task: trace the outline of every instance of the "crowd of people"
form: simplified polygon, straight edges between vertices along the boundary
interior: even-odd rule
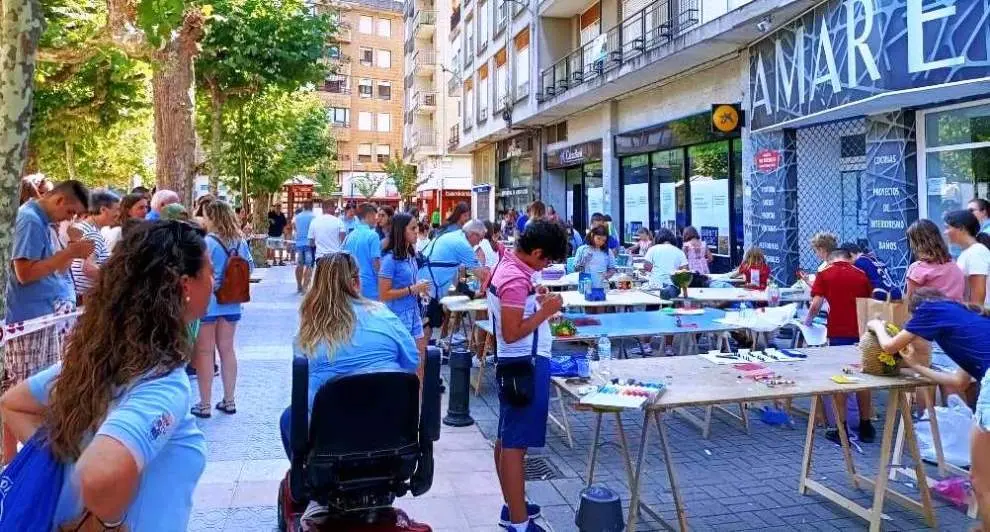
[[[67,336],[50,327],[10,339],[4,354],[2,398],[4,462],[11,462],[21,441],[24,453],[43,446],[68,470],[54,515],[57,524],[95,522],[107,529],[170,530],[189,519],[192,492],[205,466],[205,439],[195,420],[236,413],[237,360],[234,339],[254,266],[245,216],[225,202],[205,195],[186,208],[174,191],[135,189],[123,196],[70,182],[23,184],[7,288],[7,324],[86,307]],[[500,409],[494,459],[505,503],[498,522],[511,532],[539,532],[540,507],[525,499],[526,449],[545,445],[549,398],[550,319],[561,310],[562,298],[538,285],[538,273],[552,264],[567,263],[576,271],[609,277],[618,269],[619,255],[641,256],[650,285],[673,298],[672,273],[686,269],[702,279],[711,274],[712,250],[695,228],[638,230],[624,246],[608,216],[595,212],[583,236],[540,201],[532,203],[523,216],[510,211],[497,223],[472,219],[469,204],[457,204],[445,218],[366,203],[342,205],[327,200],[316,213],[310,200],[288,217],[277,203],[269,213],[266,258],[273,267],[294,261],[301,321],[292,352],[310,358],[309,401],[334,376],[381,370],[416,372],[422,379],[426,348],[446,317],[440,300],[451,291],[486,300],[495,328]],[[934,342],[961,368],[952,375],[924,368],[907,350],[903,360],[934,381],[960,391],[985,378],[990,361],[987,281],[990,277],[990,226],[987,201],[974,199],[967,210],[947,213],[944,233],[934,221],[918,220],[906,232],[914,262],[908,267],[905,286],[897,286],[884,264],[859,243],[840,244],[833,233],[817,233],[808,244],[822,263],[814,274],[802,276],[812,295],[807,324],[824,313],[829,344],[850,345],[859,339],[856,298],[908,301],[913,317],[894,335],[878,321],[868,324],[890,352]],[[973,481],[983,509],[990,510],[990,435],[990,392],[978,394],[973,438]],[[749,287],[764,290],[772,281],[772,270],[759,247],[750,247],[731,273]],[[873,441],[871,397],[858,393],[861,442]],[[287,408],[278,422],[287,455],[291,453],[289,422],[292,411]],[[327,512],[314,502],[303,517],[318,522]],[[212,385],[217,372],[222,380],[222,398],[213,406]],[[197,399],[189,375],[196,376]]]

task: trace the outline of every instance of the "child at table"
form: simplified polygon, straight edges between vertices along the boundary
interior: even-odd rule
[[[708,246],[701,238],[697,230],[692,226],[687,226],[683,232],[683,244],[682,249],[687,257],[689,268],[692,272],[705,275],[710,274],[709,265],[713,260],[712,254]]]
[[[652,247],[654,242],[652,233],[647,227],[640,227],[636,234],[636,241],[632,244],[628,250],[631,255],[642,256],[646,254],[650,247]]]
[[[811,293],[813,298],[805,322],[806,326],[811,326],[813,318],[818,314],[825,302],[830,306],[826,324],[827,336],[830,346],[845,346],[857,344],[859,337],[856,298],[871,298],[872,286],[867,275],[852,264],[852,255],[844,249],[836,249],[829,254],[827,266],[816,275]],[[873,443],[875,431],[870,421],[872,417],[872,408],[870,391],[857,392],[857,401],[860,414],[859,439],[865,443]],[[837,394],[837,405],[841,419],[845,419],[845,394]],[[834,442],[839,442],[838,430],[830,427],[826,432],[826,438]]]
[[[744,278],[744,287],[751,288],[756,288],[762,290],[766,290],[770,275],[770,269],[766,261],[765,256],[761,248],[753,245],[745,254],[742,262],[738,268],[730,275],[730,278]]]
[[[549,363],[552,340],[548,320],[560,310],[563,301],[558,293],[541,293],[533,283],[534,274],[553,262],[566,258],[566,236],[560,224],[537,219],[527,225],[517,240],[514,250],[505,254],[495,269],[486,295],[496,340],[496,382],[498,387],[499,417],[494,453],[495,465],[504,500],[498,524],[510,532],[545,532],[532,520],[540,516],[540,507],[527,501],[525,495],[525,458],[528,448],[545,446],[549,401],[550,376]]]
[[[578,248],[575,254],[575,271],[600,276],[604,283],[615,274],[616,268],[615,256],[609,251],[608,242],[608,229],[604,226],[595,226],[589,233],[586,239],[586,243]]]

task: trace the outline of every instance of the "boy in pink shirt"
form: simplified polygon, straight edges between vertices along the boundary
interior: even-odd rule
[[[534,287],[533,276],[553,262],[566,260],[566,236],[562,225],[538,219],[528,224],[517,241],[513,251],[505,254],[493,271],[487,293],[488,306],[496,339],[496,371],[500,408],[498,431],[494,453],[495,464],[505,502],[500,517],[500,524],[512,532],[541,532],[545,530],[532,521],[541,514],[539,506],[526,502],[524,459],[528,447],[545,447],[546,427],[549,405],[549,362],[552,340],[548,320],[560,310],[562,303],[560,296]]]

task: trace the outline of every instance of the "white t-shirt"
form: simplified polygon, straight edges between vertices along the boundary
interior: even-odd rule
[[[492,246],[489,240],[487,239],[482,239],[477,248],[480,248],[485,257],[485,266],[492,270],[497,265],[499,258],[498,254]]]
[[[330,214],[322,214],[313,219],[310,225],[307,238],[314,240],[316,249],[314,257],[319,258],[342,250],[343,235],[347,232],[345,226],[339,218]]]
[[[975,243],[961,252],[956,262],[959,267],[963,272],[965,277],[972,275],[983,275],[987,276],[988,286],[984,305],[990,305],[990,252],[984,244]],[[968,300],[969,296],[968,278],[966,282],[965,298]]]
[[[671,284],[670,274],[682,267],[688,264],[687,258],[683,250],[668,243],[653,245],[647,251],[644,258],[646,262],[652,264],[652,269],[650,273],[650,284],[654,286],[662,286]]]
[[[120,225],[112,227],[107,226],[100,229],[101,233],[106,241],[107,247],[112,252],[121,237],[122,228]]]

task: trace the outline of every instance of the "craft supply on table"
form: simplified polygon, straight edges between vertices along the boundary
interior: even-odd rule
[[[678,308],[673,311],[673,314],[678,315],[684,315],[688,316],[699,315],[704,315],[705,310],[700,308]]]
[[[699,356],[715,364],[721,365],[732,364],[737,364],[741,362],[763,363],[774,362],[794,362],[801,361],[807,358],[804,354],[793,350],[780,350],[773,348],[769,348],[765,351],[753,351],[743,348],[736,353],[725,353],[715,350],[710,351],[706,353],[700,353]]]
[[[618,379],[613,379],[612,383],[603,385],[592,390],[581,398],[580,403],[584,405],[603,407],[626,408],[640,408],[648,402],[652,402],[664,392],[666,388],[665,384],[622,381]]]
[[[851,384],[856,383],[861,381],[862,379],[858,377],[852,377],[845,375],[836,375],[831,377],[832,381],[838,384]]]

